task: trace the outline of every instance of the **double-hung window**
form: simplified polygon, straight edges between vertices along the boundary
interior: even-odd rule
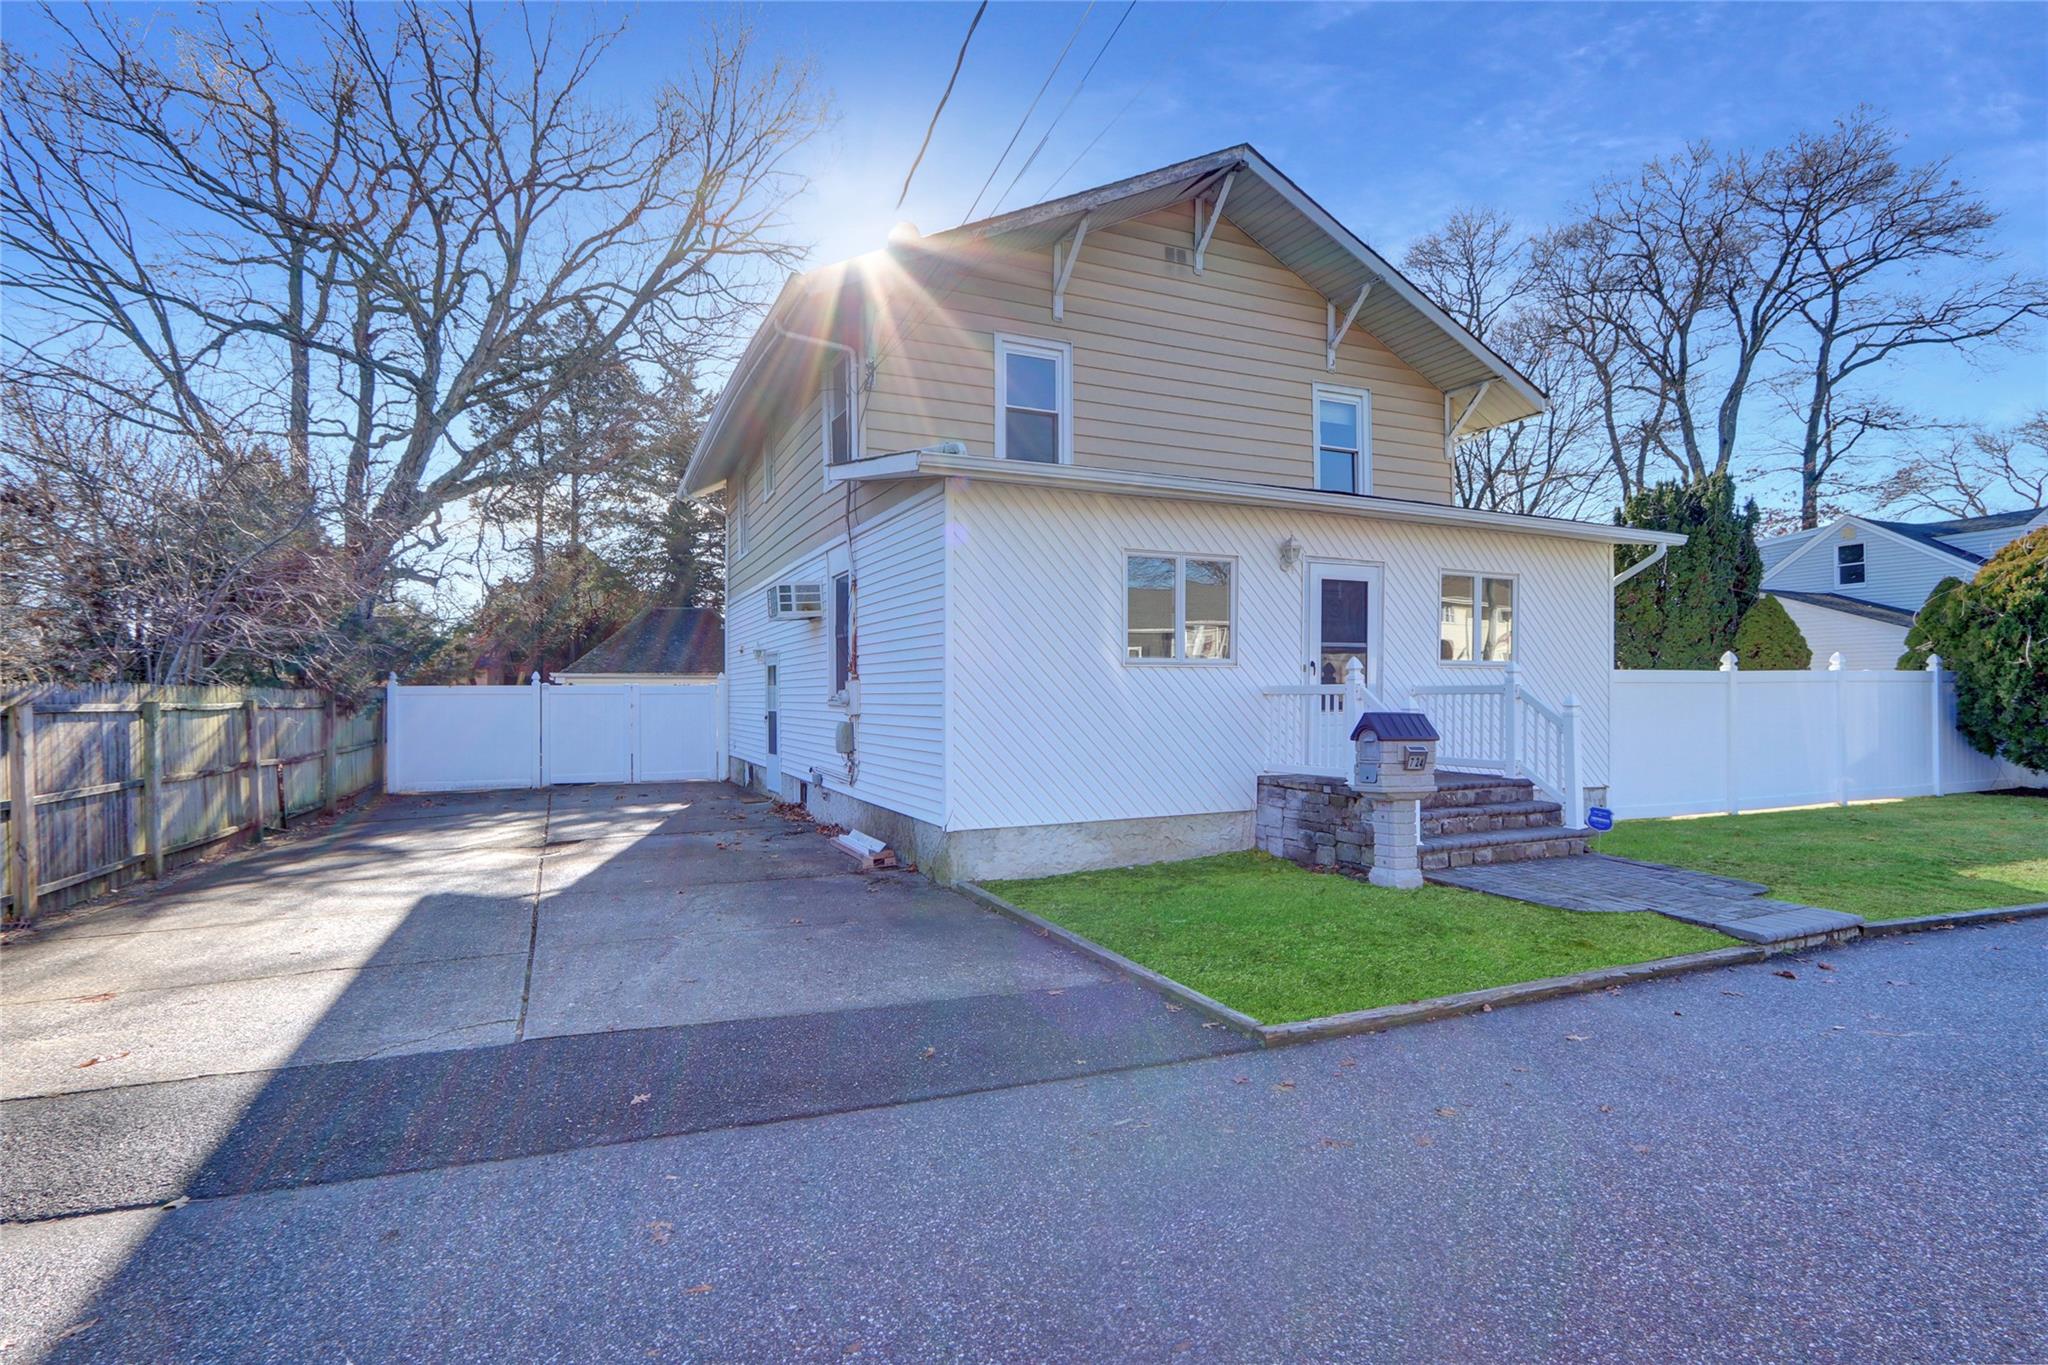
[[[734,480],[730,486],[731,505],[727,511],[726,522],[729,561],[736,561],[744,555],[746,550],[745,481]]]
[[[1126,557],[1125,657],[1128,662],[1192,661],[1197,662],[1226,662],[1233,656],[1234,561],[1210,557],[1134,554]]]
[[[1315,385],[1313,398],[1315,439],[1315,488],[1324,491],[1359,494],[1371,492],[1370,398],[1366,391]]]
[[[821,391],[822,425],[822,443],[828,465],[847,463],[855,458],[856,419],[854,405],[854,362],[852,357],[833,350]]]
[[[1440,622],[1440,661],[1456,663],[1501,663],[1513,658],[1513,642],[1515,582],[1512,578],[1447,572],[1441,579]]]
[[[995,338],[996,421],[995,442],[997,458],[1044,463],[1068,463],[1072,453],[1071,352],[1067,344],[1000,335]]]
[[[852,658],[851,581],[850,572],[841,572],[832,577],[833,645],[833,696],[844,698],[848,690]]]
[[[1860,585],[1866,583],[1865,545],[1861,543],[1848,543],[1836,546],[1837,585],[1842,586]]]

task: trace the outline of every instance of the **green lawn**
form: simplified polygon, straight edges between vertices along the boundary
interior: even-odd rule
[[[1116,870],[991,884],[992,892],[1270,1025],[1733,945],[1722,935],[1648,914],[1598,914],[1549,909],[1434,885],[1405,893],[1376,888],[1343,876],[1313,873],[1262,853],[1250,852]]]
[[[2048,900],[2048,799],[1989,795],[1957,795],[1876,804],[1760,814],[1625,822],[1596,841],[1598,852],[1691,868],[1765,883],[1775,897],[1853,913],[1877,920]]]

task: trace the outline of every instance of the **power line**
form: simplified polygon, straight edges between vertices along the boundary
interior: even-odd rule
[[[1172,68],[1180,56],[1184,55],[1200,25],[1196,23],[1182,24],[1182,38],[1172,57],[1155,65],[1153,79],[1141,83],[1126,102],[1104,125],[1091,141],[1045,187],[1039,197],[1040,203],[1050,199],[1055,188],[1071,174],[1141,97],[1156,88],[1159,76]],[[1208,17],[1220,5],[1220,0],[1212,0],[1203,17]]]
[[[1091,0],[1040,88],[1033,98],[974,199],[962,222],[971,221],[978,206],[1001,166],[1015,146],[1035,109],[1065,61],[1094,7],[1094,0]]]
[[[1034,162],[1079,94],[1135,7],[1136,0],[1130,1],[1081,78],[1031,153],[993,207],[992,212],[1000,212],[1001,205]]]
[[[907,174],[896,207],[900,210],[907,197],[912,180],[929,146],[939,118],[949,99],[961,70],[972,37],[988,6],[988,0],[982,0],[964,37],[944,91],[934,111],[919,149]]]

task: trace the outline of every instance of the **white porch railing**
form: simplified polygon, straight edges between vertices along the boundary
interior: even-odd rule
[[[1349,736],[1360,711],[1383,708],[1365,681],[1362,663],[1354,657],[1347,665],[1345,682],[1338,684],[1283,686],[1263,689],[1265,770],[1271,772],[1307,773],[1324,776],[1350,776],[1354,765],[1354,749]]]
[[[1478,769],[1531,779],[1548,797],[1563,804],[1566,824],[1576,829],[1584,823],[1585,799],[1580,777],[1578,730],[1579,702],[1568,694],[1559,708],[1552,708],[1530,693],[1521,683],[1519,666],[1512,662],[1504,665],[1499,683],[1423,686],[1410,689],[1411,704],[1429,716],[1440,735],[1438,767]]]

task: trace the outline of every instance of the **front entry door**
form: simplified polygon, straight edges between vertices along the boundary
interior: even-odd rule
[[[1303,666],[1305,683],[1331,685],[1343,683],[1349,658],[1359,658],[1369,687],[1377,681],[1376,626],[1379,614],[1379,570],[1371,567],[1331,563],[1311,563],[1308,582],[1306,657]]]
[[[764,712],[766,761],[764,765],[765,782],[771,793],[779,799],[781,774],[779,747],[779,670],[777,662],[764,663]]]

